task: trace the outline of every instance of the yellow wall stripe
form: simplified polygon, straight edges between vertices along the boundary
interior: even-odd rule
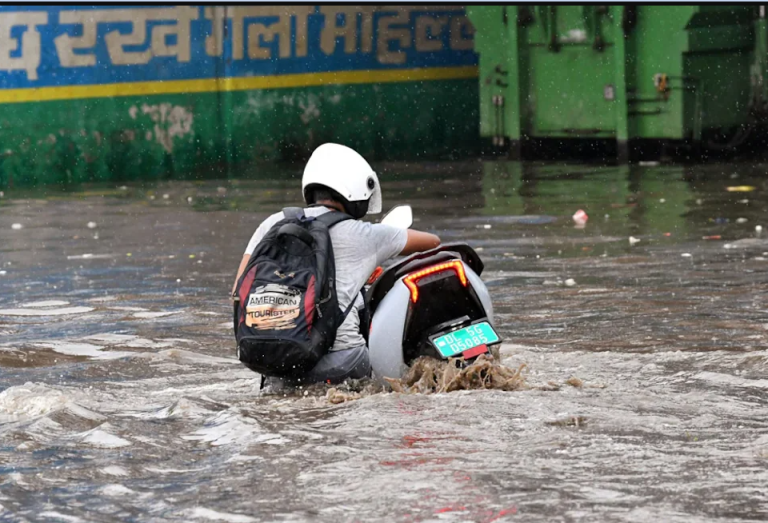
[[[185,80],[138,82],[107,84],[13,89],[0,89],[0,103],[15,103],[126,96],[144,96],[164,94],[271,89],[328,85],[405,82],[474,78],[478,76],[477,66],[456,67],[424,68],[411,69],[347,71],[247,77],[214,78]]]

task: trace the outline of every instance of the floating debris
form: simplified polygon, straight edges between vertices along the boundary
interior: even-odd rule
[[[584,384],[582,380],[576,377],[571,376],[565,383],[574,387],[579,388],[583,387]]]
[[[97,227],[97,223],[92,221],[90,221],[87,223],[87,227],[90,229],[94,229]]]
[[[736,223],[742,224],[747,222],[748,220],[747,218],[739,217],[738,219],[737,217]]]
[[[692,257],[692,254],[690,253],[683,253],[682,252],[681,257],[689,258]]]
[[[729,192],[750,192],[755,190],[754,186],[743,185],[741,186],[730,186],[725,189]]]
[[[721,235],[711,235],[709,236],[703,236],[702,239],[705,240],[718,240],[722,239]]]
[[[573,220],[576,226],[585,226],[588,220],[588,216],[586,212],[579,208],[572,217]]]
[[[569,287],[575,286],[576,284],[575,280],[571,278],[565,280],[564,284]]]
[[[483,354],[464,367],[457,366],[463,359],[451,358],[446,361],[427,357],[421,357],[415,360],[405,377],[399,379],[385,378],[391,387],[393,391],[401,393],[441,393],[459,390],[484,389],[492,389],[510,391],[522,390],[527,387],[522,373],[526,366],[522,364],[516,369],[512,369],[501,364],[491,356]]]
[[[637,238],[630,236],[628,240],[630,245],[634,245],[640,242],[641,240]]]
[[[11,228],[14,230],[21,230],[23,227],[23,225],[19,223],[15,223],[11,225]]]
[[[587,424],[588,418],[581,416],[572,416],[567,418],[553,421],[546,422],[546,424],[550,426],[565,427],[574,427],[578,428]]]

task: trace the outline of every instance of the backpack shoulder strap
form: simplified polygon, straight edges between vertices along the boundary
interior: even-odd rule
[[[295,219],[299,219],[304,217],[304,212],[303,208],[299,207],[287,207],[282,210],[285,218]]]
[[[349,215],[339,211],[332,211],[330,212],[324,213],[314,218],[317,220],[324,224],[329,229],[335,225],[344,221],[350,220],[354,219]]]
[[[339,324],[337,328],[341,326],[341,325],[346,319],[350,313],[356,303],[357,295],[355,295],[355,296],[347,307],[343,312],[341,317],[339,321]],[[364,295],[361,289],[361,293],[364,297]]]

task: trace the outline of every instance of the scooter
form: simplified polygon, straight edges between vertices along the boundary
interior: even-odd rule
[[[485,266],[475,251],[466,243],[450,243],[431,250],[411,255],[373,274],[365,294],[365,310],[369,319],[368,347],[374,378],[402,378],[415,358],[429,356],[439,359],[458,358],[468,361],[488,352],[502,341],[494,327],[493,308],[489,292],[480,277]],[[411,206],[396,206],[380,222],[407,230],[412,224],[413,219]]]

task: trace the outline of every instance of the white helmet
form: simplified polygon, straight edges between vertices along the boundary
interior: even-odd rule
[[[366,160],[358,153],[349,147],[332,143],[326,143],[316,148],[312,154],[305,167],[302,180],[302,190],[306,204],[312,204],[312,189],[319,186],[331,189],[340,195],[345,201],[343,202],[346,212],[356,218],[360,218],[367,213],[372,214],[380,213],[382,208],[382,197],[379,182],[376,174]]]

